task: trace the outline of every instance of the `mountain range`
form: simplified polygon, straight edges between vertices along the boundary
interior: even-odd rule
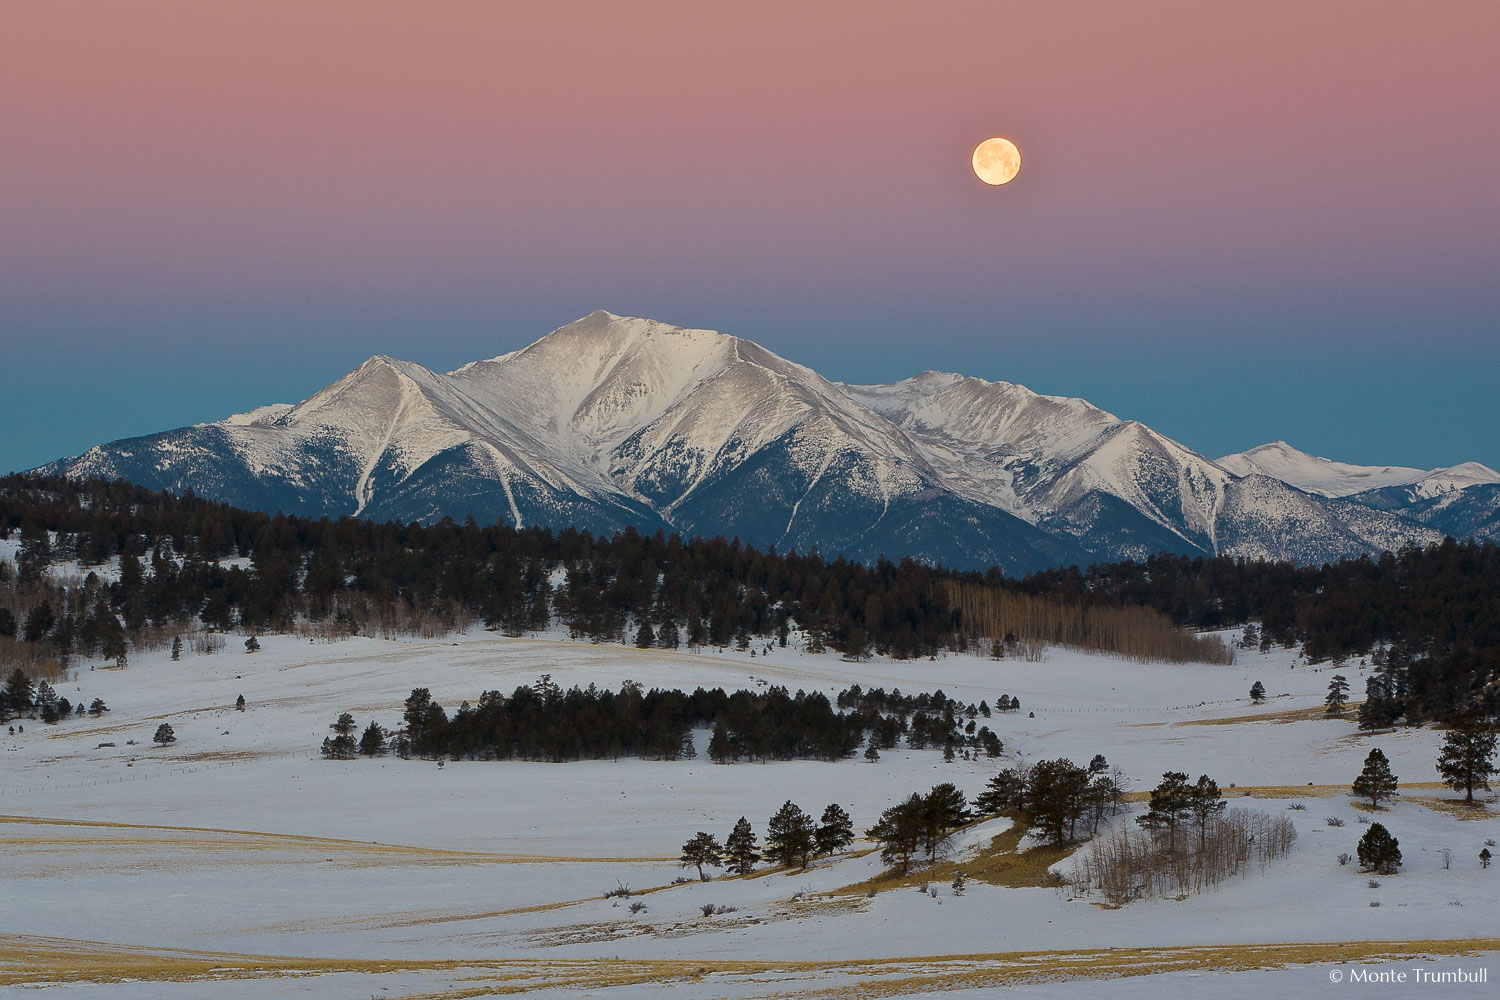
[[[1500,474],[1476,462],[1438,470],[1348,465],[1305,454],[1280,441],[1213,461],[1136,421],[1121,419],[1081,399],[1038,394],[1020,385],[932,371],[882,386],[837,383],[745,339],[599,311],[561,328],[520,350],[441,373],[380,355],[299,404],[274,404],[217,421],[104,444],[38,471],[122,478],[153,489],[186,490],[256,510],[429,522],[446,517],[613,532],[624,527],[737,537],[750,544],[866,559],[909,556],[958,567],[998,566],[1010,573],[1065,564],[1140,557],[1163,550],[1314,562],[1458,536],[1500,538]]]

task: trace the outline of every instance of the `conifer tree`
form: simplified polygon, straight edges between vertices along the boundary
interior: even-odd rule
[[[235,706],[236,710],[241,712],[245,711],[245,699],[242,693],[237,697]]]
[[[735,757],[733,746],[728,730],[723,720],[719,719],[715,723],[713,731],[707,748],[709,757],[712,762],[718,764],[726,764],[731,762]]]
[[[803,869],[808,867],[814,846],[814,823],[796,804],[788,800],[770,819],[767,828],[765,857],[773,863],[785,867],[796,865]]]
[[[1200,848],[1205,846],[1207,829],[1212,819],[1226,809],[1227,805],[1216,783],[1205,775],[1201,775],[1191,790],[1188,800],[1187,808],[1200,834]]]
[[[841,851],[853,841],[852,819],[846,811],[836,804],[830,804],[823,812],[820,823],[814,832],[815,852],[821,856],[827,856]]]
[[[176,742],[175,734],[172,726],[168,723],[163,722],[159,725],[153,737],[153,742],[164,746]]]
[[[925,805],[921,797],[914,792],[907,800],[884,811],[876,824],[867,831],[867,836],[881,845],[881,861],[891,867],[899,866],[899,874],[905,876],[920,847],[923,833]]]
[[[1381,799],[1388,799],[1397,795],[1398,779],[1391,771],[1388,759],[1379,748],[1372,748],[1365,760],[1361,773],[1355,778],[1351,790],[1354,795],[1370,798],[1371,806],[1377,808]]]
[[[1022,808],[1024,804],[1027,780],[1024,772],[1019,768],[1012,767],[1001,771],[989,780],[986,786],[986,790],[977,797],[974,804],[977,811],[983,815],[995,815]]]
[[[1343,675],[1336,674],[1330,681],[1327,696],[1325,700],[1325,714],[1332,716],[1342,716],[1348,700],[1349,683]]]
[[[953,784],[945,782],[934,786],[923,799],[923,841],[930,860],[935,858],[937,850],[949,839],[956,830],[971,819],[965,794]]]
[[[1489,778],[1498,771],[1494,760],[1498,735],[1476,714],[1461,719],[1456,727],[1445,735],[1437,766],[1444,781],[1449,787],[1466,793],[1466,802],[1472,803],[1474,788],[1490,789]]]
[[[179,661],[181,657],[182,647],[181,635],[175,635],[171,647],[171,659],[174,661]]]
[[[874,763],[880,761],[880,755],[873,738],[868,744],[864,753],[864,758],[867,762]]]
[[[700,831],[683,845],[680,861],[681,867],[696,867],[700,880],[705,882],[709,880],[703,866],[721,867],[723,863],[723,848],[712,834]]]
[[[362,734],[359,746],[359,753],[365,756],[379,756],[385,754],[387,749],[386,740],[387,733],[377,722],[371,721]]]
[[[1256,681],[1250,690],[1250,696],[1254,702],[1258,703],[1265,700],[1266,694],[1264,686],[1260,681]]]
[[[1359,841],[1356,854],[1363,870],[1384,874],[1394,874],[1403,863],[1398,841],[1381,823],[1373,823]]]
[[[730,870],[739,875],[749,874],[762,856],[757,849],[756,838],[747,819],[743,815],[737,822],[725,842],[725,854]]]
[[[1178,825],[1190,815],[1193,789],[1187,782],[1187,775],[1182,772],[1164,772],[1162,781],[1150,793],[1148,812],[1136,820],[1140,825],[1154,831],[1167,830],[1170,849],[1175,849],[1175,833]]]

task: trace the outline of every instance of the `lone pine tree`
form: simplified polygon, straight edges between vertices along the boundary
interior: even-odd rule
[[[1373,823],[1358,843],[1357,856],[1362,869],[1383,874],[1394,874],[1403,863],[1398,841],[1381,823]]]
[[[1378,807],[1380,799],[1388,799],[1397,795],[1398,779],[1391,771],[1388,760],[1379,748],[1372,748],[1366,758],[1362,771],[1355,779],[1352,785],[1352,791],[1355,795],[1369,798],[1372,807]]]
[[[163,746],[176,742],[176,737],[173,728],[170,724],[164,722],[159,725],[153,736],[153,742]]]
[[[1260,681],[1256,681],[1250,690],[1250,696],[1254,702],[1260,702],[1264,700],[1266,696],[1265,688]]]
[[[1497,770],[1494,759],[1497,743],[1497,733],[1476,715],[1469,715],[1460,720],[1456,727],[1446,734],[1436,766],[1448,787],[1467,793],[1465,802],[1473,802],[1474,788],[1490,789],[1489,779]]]
[[[1347,678],[1342,675],[1335,674],[1330,681],[1325,702],[1325,714],[1332,716],[1343,716],[1348,699],[1349,685]]]

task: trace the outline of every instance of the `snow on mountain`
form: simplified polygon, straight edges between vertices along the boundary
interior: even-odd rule
[[[1327,497],[1343,497],[1372,489],[1413,483],[1427,475],[1422,469],[1391,466],[1359,466],[1330,460],[1303,452],[1282,441],[1275,441],[1246,451],[1219,458],[1216,464],[1238,476],[1265,475],[1297,487],[1303,491]]]
[[[220,421],[105,445],[48,466],[46,471],[123,477],[152,488],[186,489],[261,510],[427,521],[449,516],[611,532],[624,526],[737,536],[752,544],[835,552],[859,559],[911,556],[962,566],[1000,565],[1009,572],[1162,551],[1261,553],[1308,561],[1431,540],[1435,531],[1389,506],[1333,500],[1372,485],[1415,484],[1436,494],[1500,480],[1492,470],[1473,464],[1446,470],[1364,469],[1308,456],[1279,442],[1216,463],[1139,423],[1121,419],[1080,399],[1041,395],[1022,386],[932,371],[888,385],[841,385],[744,339],[600,311],[564,326],[527,347],[445,373],[380,355],[299,404],[264,407]]]

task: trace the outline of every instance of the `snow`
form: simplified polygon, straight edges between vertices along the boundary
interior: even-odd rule
[[[1246,451],[1218,458],[1217,464],[1238,476],[1261,474],[1280,480],[1305,491],[1326,497],[1344,497],[1372,489],[1415,483],[1428,474],[1422,469],[1394,466],[1360,466],[1335,461],[1303,452],[1282,441],[1275,441]]]
[[[566,963],[586,959],[617,996],[743,997],[844,987],[861,994],[888,979],[910,979],[909,996],[1024,974],[1026,995],[1137,997],[1188,994],[1333,996],[1327,974],[1364,941],[1390,942],[1385,952],[1433,956],[1423,969],[1494,968],[1500,951],[1453,959],[1450,946],[1398,942],[1473,938],[1500,920],[1499,866],[1482,872],[1473,856],[1500,828],[1495,811],[1463,822],[1428,783],[1441,733],[1426,728],[1371,735],[1315,713],[1336,670],[1360,691],[1364,666],[1307,666],[1293,651],[1243,652],[1234,666],[1140,664],[1053,648],[1041,663],[953,655],[930,661],[852,663],[787,647],[756,658],[735,651],[665,652],[569,641],[557,634],[512,640],[483,632],[436,641],[354,638],[327,644],[271,635],[252,656],[234,635],[217,655],[141,653],[123,671],[87,663],[56,688],[71,700],[105,699],[109,714],[0,737],[0,828],[8,861],[0,872],[0,973],[36,983],[124,948],[145,964],[118,981],[54,985],[63,997],[268,997],[442,993],[472,983],[514,984],[520,964],[542,995],[572,995]],[[1212,774],[1236,805],[1291,815],[1300,833],[1290,858],[1200,896],[1103,908],[1054,889],[971,885],[963,898],[896,889],[869,897],[836,895],[879,871],[875,855],[846,855],[802,872],[671,886],[678,846],[698,829],[723,835],[744,814],[763,837],[766,818],[788,797],[813,814],[837,800],[862,830],[905,794],[951,780],[973,797],[999,766],[1061,756],[1083,761],[1101,752],[1143,791],[1166,769]],[[557,684],[758,687],[762,682],[833,694],[853,683],[944,692],[966,702],[1019,696],[1024,709],[987,720],[1006,745],[1005,759],[943,763],[938,751],[889,750],[877,761],[747,763],[592,761],[566,763],[319,760],[315,748],[340,710],[394,726],[410,688],[423,685],[449,710],[491,688],[508,691],[549,672]],[[1366,877],[1336,862],[1366,828],[1345,789],[1372,745],[1384,749],[1407,794],[1378,817],[1401,841],[1406,867],[1371,890]],[[265,955],[261,977],[167,983],[150,970],[171,948],[221,955]],[[619,882],[645,893],[641,915],[601,897]],[[956,856],[980,846],[1009,822],[1000,819],[964,832]],[[275,971],[320,957],[345,963],[307,980]],[[1214,973],[1227,960],[1212,948],[1241,949],[1261,971]],[[1180,960],[1148,976],[1139,947]],[[150,737],[161,720],[172,723],[179,742],[157,749]],[[1266,949],[1288,941],[1318,944],[1293,956]],[[1246,695],[1256,679],[1273,695],[1258,707]],[[54,961],[35,956],[62,943],[73,951]],[[1358,968],[1414,968],[1406,958]],[[738,909],[705,919],[705,903]],[[1442,868],[1438,848],[1453,848],[1453,868]],[[684,979],[665,961],[704,971]]]

